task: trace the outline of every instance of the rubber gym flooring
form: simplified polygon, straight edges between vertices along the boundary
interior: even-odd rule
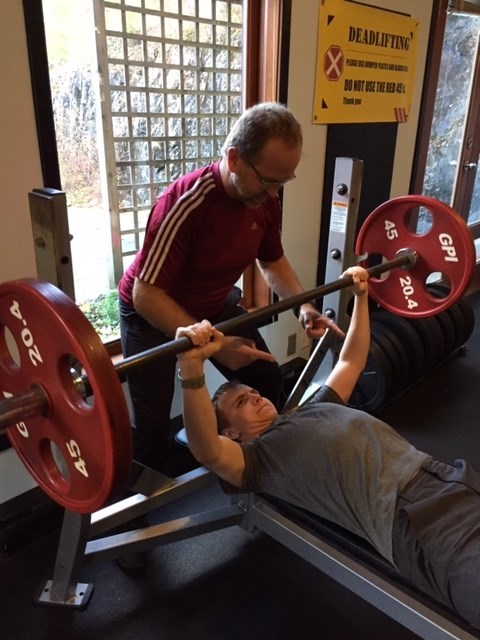
[[[387,640],[415,640],[415,636],[326,577],[264,534],[249,534],[236,527],[152,550],[147,568],[134,575],[127,575],[114,562],[90,558],[82,566],[79,582],[94,583],[94,592],[85,612],[34,604],[34,595],[38,587],[52,576],[58,533],[56,528],[11,556],[0,560],[0,638],[20,640],[212,640]],[[471,298],[477,323],[466,349],[441,365],[379,414],[418,447],[445,461],[463,457],[480,469],[480,437],[478,426],[480,406],[480,293]],[[189,496],[161,511],[149,515],[151,522],[209,509],[229,501],[216,485],[194,496]]]

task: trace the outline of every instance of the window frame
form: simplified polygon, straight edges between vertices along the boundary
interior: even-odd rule
[[[422,193],[426,169],[434,112],[446,26],[447,16],[450,11],[454,12],[480,15],[480,1],[452,0],[434,0],[427,53],[421,110],[410,184],[410,193]],[[475,120],[478,110],[480,91],[477,78],[476,95],[471,97],[471,102],[466,117],[466,123]],[[469,287],[470,292],[477,291],[480,287],[480,263],[477,262],[473,280]],[[479,225],[477,223],[471,227],[474,238],[480,237]]]
[[[252,69],[252,73],[246,73],[245,99],[247,107],[259,102],[277,100],[283,103],[287,103],[288,71],[288,54],[290,42],[291,0],[262,0],[257,3],[249,3],[255,7],[247,16],[247,28],[253,36],[247,43],[246,58],[246,69]],[[255,262],[247,268],[243,275],[243,294],[242,303],[249,311],[268,305],[271,301],[272,293],[262,276],[258,266]],[[259,61],[256,66],[253,61]]]

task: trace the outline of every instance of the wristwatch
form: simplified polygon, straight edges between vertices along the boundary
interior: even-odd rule
[[[184,379],[181,374],[180,370],[178,370],[177,376],[180,384],[182,388],[187,389],[199,389],[205,386],[205,375],[203,374],[199,376],[191,378]]]

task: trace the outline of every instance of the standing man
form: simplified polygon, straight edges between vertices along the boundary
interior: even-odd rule
[[[302,155],[302,128],[289,109],[279,103],[261,103],[245,111],[235,124],[225,142],[220,160],[177,179],[160,197],[153,207],[148,222],[143,246],[119,283],[122,349],[125,358],[173,339],[177,328],[206,318],[214,324],[246,312],[240,305],[241,291],[234,285],[248,266],[256,260],[269,287],[282,299],[304,291],[284,252],[281,243],[281,210],[278,192],[287,183],[295,179],[295,171]],[[134,437],[134,459],[173,476],[177,473],[169,467],[170,410],[174,387],[175,356],[143,366],[128,374],[128,383],[133,407]],[[227,379],[235,378],[257,389],[274,403],[278,403],[281,380],[279,368],[256,327],[247,327],[239,336],[222,338],[222,349],[217,352],[212,362]],[[310,338],[320,337],[331,323],[318,312],[312,304],[303,304],[299,310],[299,321]],[[244,344],[238,349],[239,340]]]

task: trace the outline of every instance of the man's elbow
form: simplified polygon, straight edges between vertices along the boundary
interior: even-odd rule
[[[136,311],[142,315],[145,310],[145,305],[148,300],[148,287],[152,286],[136,278],[134,284],[132,294],[133,305]]]
[[[165,332],[165,328],[159,324],[160,317],[159,310],[164,308],[164,300],[163,291],[151,284],[145,282],[136,278],[132,293],[132,297],[133,305],[136,311],[153,326]]]

